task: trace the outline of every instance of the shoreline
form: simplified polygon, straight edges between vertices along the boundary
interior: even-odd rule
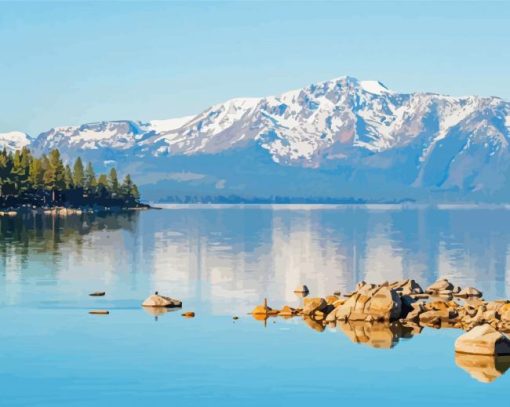
[[[155,209],[159,209],[147,204],[140,204],[139,206],[129,207],[89,207],[71,208],[63,206],[45,207],[31,207],[25,206],[14,208],[0,208],[0,217],[15,217],[19,215],[32,215],[36,216],[41,215],[64,216],[105,213],[118,213],[134,211],[139,211]]]

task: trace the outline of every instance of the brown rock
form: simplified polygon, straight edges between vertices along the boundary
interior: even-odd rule
[[[455,343],[455,352],[483,355],[510,355],[510,339],[496,330],[488,324],[484,324],[476,327],[458,338]]]
[[[96,291],[98,292],[93,292],[89,294],[89,296],[93,296],[96,297],[101,296],[105,296],[105,292],[103,291]]]
[[[364,321],[369,314],[377,321],[382,320],[395,320],[400,317],[402,304],[399,296],[395,291],[386,286],[371,288],[365,284],[357,293],[351,297],[342,305],[335,309],[334,311],[337,320]]]
[[[510,309],[506,311],[504,311],[501,315],[500,313],[500,318],[503,323],[510,323]]]
[[[188,318],[194,318],[195,316],[195,312],[189,311],[187,312],[185,312],[181,314],[183,317]]]
[[[325,299],[328,305],[329,304],[333,304],[339,300],[339,297],[335,295],[329,295],[331,296],[327,296]]]
[[[156,294],[153,294],[146,299],[142,304],[142,306],[147,307],[164,307],[168,308],[177,307],[182,307],[182,302],[178,300]]]
[[[328,305],[325,299],[323,298],[317,297],[313,297],[315,298],[305,298],[304,300],[303,315],[310,315],[314,313],[316,311],[321,311]]]
[[[439,279],[425,290],[428,293],[437,293],[441,291],[449,290],[453,290],[454,288],[453,284],[452,284],[446,279]]]
[[[93,310],[89,311],[89,314],[98,315],[108,315],[109,313],[109,311],[107,310]]]
[[[278,315],[284,317],[291,317],[295,315],[296,314],[296,310],[293,308],[289,306],[283,306]]]
[[[468,287],[461,290],[461,291],[455,294],[457,296],[462,298],[475,297],[479,298],[482,297],[482,292],[475,288],[471,287]]]

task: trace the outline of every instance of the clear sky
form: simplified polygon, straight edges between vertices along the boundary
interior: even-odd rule
[[[345,75],[366,79],[378,79],[396,91],[430,91],[455,95],[497,95],[510,100],[510,1],[490,1],[389,2],[381,0],[372,2],[322,2],[260,1],[215,2],[211,1],[161,2],[24,2],[0,3],[0,132],[19,130],[35,135],[54,126],[78,124],[91,121],[125,119],[162,119],[197,113],[210,105],[232,97],[273,95],[318,81]]]

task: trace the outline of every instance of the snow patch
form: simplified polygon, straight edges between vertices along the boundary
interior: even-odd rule
[[[389,93],[391,93],[389,89],[384,86],[381,82],[372,80],[364,80],[366,81],[361,81],[360,84],[361,88],[365,91],[376,95],[381,95]]]

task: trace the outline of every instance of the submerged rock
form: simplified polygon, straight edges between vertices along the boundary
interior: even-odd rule
[[[484,324],[476,327],[458,338],[455,343],[455,351],[462,353],[484,355],[510,355],[510,339],[498,331],[488,324]]]
[[[147,307],[162,307],[169,308],[178,307],[182,307],[182,302],[179,300],[173,299],[169,297],[158,295],[160,294],[153,294],[146,299],[142,304],[142,306]]]

